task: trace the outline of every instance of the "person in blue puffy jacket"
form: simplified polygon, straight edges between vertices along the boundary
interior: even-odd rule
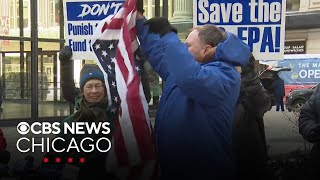
[[[160,165],[160,172],[161,178],[166,180],[175,179],[232,179],[234,174],[231,142],[233,118],[235,107],[240,91],[240,75],[234,67],[244,65],[248,62],[251,52],[248,46],[232,33],[224,32],[214,25],[206,25],[194,28],[187,38],[185,44],[180,41],[175,29],[170,24],[166,18],[153,18],[147,21],[142,14],[138,12],[136,25],[138,37],[143,51],[152,66],[165,82],[165,86],[160,101],[155,120],[155,133]],[[207,53],[215,47],[215,54],[208,59]]]

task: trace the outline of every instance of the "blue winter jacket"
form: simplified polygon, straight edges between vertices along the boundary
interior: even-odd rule
[[[176,34],[171,32],[161,37],[157,34],[148,33],[148,26],[143,24],[145,20],[139,19],[136,26],[142,49],[147,58],[154,69],[161,77],[165,82],[164,90],[158,108],[155,121],[155,128],[156,140],[160,163],[161,173],[161,179],[215,179],[220,180],[227,179],[231,179],[232,175],[233,164],[231,148],[231,140],[233,116],[240,89],[240,74],[235,70],[234,65],[242,65],[247,63],[249,59],[250,51],[249,47],[241,41],[234,35],[230,33],[227,34],[227,40],[218,45],[216,54],[210,63],[199,64],[189,52],[187,46],[181,42]]]

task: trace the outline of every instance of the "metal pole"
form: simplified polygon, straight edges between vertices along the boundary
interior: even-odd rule
[[[20,98],[23,99],[24,99],[25,95],[25,82],[24,78],[26,74],[24,72],[24,41],[20,41],[20,86],[21,90],[20,91]],[[20,37],[24,37],[24,32],[23,15],[23,0],[19,0],[19,23]]]
[[[155,0],[155,17],[160,17],[160,0]]]
[[[163,17],[167,17],[168,19],[168,0],[163,0],[163,4],[162,15]]]
[[[31,119],[33,120],[37,120],[38,118],[38,23],[38,4],[37,0],[33,1],[31,1],[31,16],[30,14],[31,20],[31,53],[31,101]]]

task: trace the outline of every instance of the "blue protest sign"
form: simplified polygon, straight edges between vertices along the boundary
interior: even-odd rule
[[[194,26],[199,26],[207,24],[213,24],[223,28],[237,35],[242,40],[249,45],[254,55],[257,60],[283,60],[284,50],[285,15],[285,0],[208,0],[194,0]]]
[[[303,57],[292,59],[287,59],[278,62],[278,66],[286,67],[290,67],[291,71],[282,72],[280,73],[280,77],[284,80],[286,84],[295,85],[307,85],[312,84],[310,85],[318,84],[320,81],[320,56],[316,57],[311,57],[309,58]]]
[[[95,59],[94,52],[93,54],[91,48],[90,41],[97,25],[101,20],[111,15],[113,15],[120,10],[121,7],[125,0],[65,0],[64,3],[64,7],[65,37],[67,45],[70,46],[73,52],[73,59]]]

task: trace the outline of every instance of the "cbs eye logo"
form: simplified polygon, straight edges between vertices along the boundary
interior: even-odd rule
[[[25,135],[29,133],[30,129],[30,125],[26,122],[21,122],[17,125],[17,129],[18,133],[22,134],[20,135]]]

